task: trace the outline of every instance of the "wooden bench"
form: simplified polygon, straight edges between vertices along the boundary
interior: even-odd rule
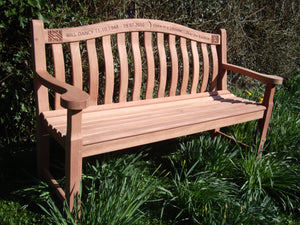
[[[148,19],[124,19],[104,22],[86,26],[58,29],[45,29],[42,21],[33,19],[33,48],[36,98],[37,102],[37,155],[38,173],[53,184],[62,198],[68,200],[70,209],[74,208],[74,199],[80,191],[82,168],[82,158],[146,144],[209,130],[220,132],[220,128],[253,120],[259,120],[259,129],[262,133],[258,152],[262,150],[267,131],[273,105],[273,98],[276,84],[282,84],[283,78],[276,76],[263,74],[227,63],[226,31],[222,29],[216,34],[202,32],[170,22]],[[227,71],[236,72],[266,83],[264,98],[262,104],[237,97],[227,90]],[[65,150],[65,191],[60,187],[49,171],[49,139],[51,135]]]

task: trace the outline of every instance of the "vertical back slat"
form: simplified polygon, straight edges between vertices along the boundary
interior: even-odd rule
[[[89,68],[89,89],[90,101],[90,105],[97,105],[98,92],[99,86],[99,72],[97,54],[95,42],[95,39],[91,39],[86,41],[87,47],[88,58]]]
[[[203,59],[203,70],[202,81],[200,89],[200,92],[205,92],[205,91],[207,87],[209,75],[209,58],[208,54],[207,45],[203,43],[201,43],[201,48]]]
[[[166,55],[164,43],[164,34],[162,33],[157,33],[157,43],[159,56],[160,72],[159,84],[158,91],[158,97],[163,97],[165,96],[165,92],[167,76],[167,70]]]
[[[133,98],[132,96],[133,101],[138,100],[140,100],[140,96],[142,77],[142,65],[140,49],[139,42],[139,32],[132,32],[131,35],[132,50],[133,54],[134,68],[134,79]]]
[[[170,91],[169,95],[171,96],[175,96],[176,94],[177,85],[178,81],[178,56],[176,48],[176,36],[174,35],[169,35],[169,45],[171,60],[171,64],[172,68],[171,69],[172,73],[171,78]]]
[[[186,94],[189,77],[189,59],[188,55],[186,39],[181,37],[180,40],[180,44],[182,56],[183,65],[182,80],[181,89],[180,93],[181,95]]]
[[[117,36],[117,43],[119,56],[120,66],[120,83],[119,98],[119,102],[126,102],[127,100],[128,80],[128,59],[126,50],[125,37],[125,33],[119,33]]]
[[[72,64],[73,81],[73,85],[78,88],[81,89],[82,89],[82,66],[81,55],[80,51],[79,42],[71,42],[70,45],[70,49]]]
[[[56,79],[65,82],[65,66],[63,52],[62,45],[60,44],[52,44],[52,49],[54,68],[54,72]],[[60,105],[60,93],[59,95],[56,91],[55,95],[54,104],[55,109],[60,109],[64,108]]]
[[[215,91],[216,89],[217,83],[218,67],[218,57],[217,52],[216,45],[211,45],[212,62],[212,78],[210,86],[210,91]]]
[[[112,103],[113,98],[114,82],[114,68],[112,51],[111,44],[111,39],[110,35],[106,36],[103,36],[102,39],[103,51],[105,62],[105,89],[104,100],[104,104],[108,104]]]
[[[218,90],[227,90],[227,70],[226,70],[222,68],[222,64],[226,64],[227,62],[227,34],[225,29],[221,29],[220,31],[221,39],[221,43],[217,48],[219,60],[219,72],[217,86]]]
[[[153,96],[154,85],[155,77],[155,65],[153,52],[152,39],[152,32],[145,32],[144,35],[145,48],[147,64],[147,79],[146,94],[145,98],[147,99],[151,99]]]
[[[197,88],[199,80],[200,65],[199,62],[199,55],[197,47],[197,42],[193,41],[191,41],[191,45],[193,60],[193,76],[191,88],[191,94],[195,94],[197,92]]]

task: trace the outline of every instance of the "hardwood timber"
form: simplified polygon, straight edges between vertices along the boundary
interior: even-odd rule
[[[199,61],[199,54],[197,48],[197,42],[193,41],[191,41],[191,45],[193,60],[193,76],[191,90],[191,94],[195,94],[197,92],[197,88],[199,79],[200,68]]]
[[[234,72],[239,73],[252,78],[263,82],[269,84],[282,84],[283,82],[283,78],[277,76],[264,74],[256,72],[252,70],[244,68],[243,67],[230,64],[226,63],[227,64],[222,64],[222,67],[227,70],[233,71]]]
[[[133,53],[134,69],[134,80],[133,95],[132,97],[133,101],[139,100],[140,98],[140,94],[142,78],[142,65],[140,49],[139,42],[139,33],[137,32],[133,32],[131,33],[132,49]]]
[[[97,105],[98,94],[99,84],[99,71],[97,55],[96,47],[95,43],[95,39],[90,39],[86,41],[88,57],[89,69],[89,93],[90,97],[89,99],[90,105]]]
[[[82,69],[81,54],[79,44],[79,42],[71,42],[70,45],[71,59],[72,61],[73,85],[78,88],[82,90]]]
[[[52,52],[53,58],[54,70],[55,78],[60,81],[65,82],[65,66],[63,53],[62,46],[61,44],[52,44]],[[60,94],[56,92],[55,95],[55,101],[54,105],[55,109],[60,109],[64,108],[60,105]]]
[[[220,33],[221,44],[219,45],[217,45],[217,51],[219,63],[218,69],[219,67],[219,72],[217,80],[217,89],[220,90],[226,90],[227,88],[227,70],[220,65],[227,64],[227,34],[225,29],[220,29],[219,33]]]
[[[65,193],[63,189],[61,188],[59,184],[56,180],[52,175],[50,171],[46,169],[44,169],[43,172],[43,176],[45,176],[49,182],[51,186],[55,189],[58,195],[58,196],[62,202],[65,198]]]
[[[176,47],[176,36],[171,34],[169,36],[169,44],[171,60],[171,66],[172,66],[171,70],[172,72],[170,86],[170,96],[175,96],[176,94],[177,85],[178,81],[178,59]]]
[[[128,81],[128,61],[126,49],[125,37],[125,33],[119,33],[117,36],[118,48],[120,64],[120,85],[119,98],[119,102],[126,102],[127,100]]]
[[[212,68],[212,74],[210,87],[210,91],[212,91],[216,90],[217,83],[218,67],[219,63],[218,65],[218,59],[216,45],[211,45],[212,62],[213,63]]]
[[[111,44],[111,37],[109,36],[103,36],[102,39],[103,50],[105,61],[105,86],[104,103],[107,104],[112,103],[113,94],[114,86],[114,68],[112,51]]]
[[[166,54],[164,44],[164,34],[162,33],[158,33],[157,36],[157,42],[159,57],[159,66],[160,70],[159,77],[158,98],[163,97],[165,96],[165,92],[167,77],[167,69]]]
[[[205,92],[207,87],[209,76],[209,58],[208,54],[207,45],[203,43],[201,43],[201,47],[203,59],[203,68],[202,81],[200,89],[200,92]]]
[[[146,95],[146,99],[152,99],[153,97],[154,86],[155,78],[155,67],[153,51],[152,42],[152,32],[146,32],[144,33],[145,39],[144,38],[146,55],[147,67],[147,76]]]
[[[189,60],[187,48],[187,41],[186,39],[181,37],[180,39],[180,43],[182,58],[183,65],[182,76],[182,80],[180,94],[182,95],[186,94],[187,90],[188,83],[189,77]]]
[[[224,28],[217,34],[203,32],[170,22],[148,19],[126,19],[103,22],[91,25],[69,28],[45,29],[42,21],[33,19],[33,68],[35,76],[35,91],[37,106],[37,166],[38,174],[48,180],[62,199],[66,199],[72,212],[74,212],[74,204],[80,192],[83,158],[91,156],[210,130],[228,136],[220,131],[220,128],[257,119],[261,137],[257,156],[261,156],[272,111],[276,84],[282,84],[283,79],[277,76],[264,74],[227,63],[227,35]],[[227,73],[230,70],[266,83],[264,99],[262,104],[235,96],[227,88]],[[64,192],[51,174],[49,163],[49,139],[51,135],[65,150],[65,167],[66,183]],[[53,65],[46,64],[46,49],[49,44],[52,49]],[[53,110],[50,106],[48,90],[54,91],[55,95]],[[67,42],[70,49],[69,53],[64,50]],[[83,81],[88,81],[88,87],[83,87]],[[71,67],[64,59],[71,59]],[[87,51],[87,60],[82,57]],[[72,84],[67,83],[66,80],[72,80]],[[83,76],[86,70],[88,78]],[[54,71],[53,75],[46,70]],[[67,73],[71,68],[72,74]]]
[[[274,84],[267,83],[265,91],[263,103],[262,103],[267,109],[265,110],[263,119],[259,120],[259,124],[258,125],[261,133],[260,144],[259,142],[258,154],[260,158],[262,153],[262,152],[267,133],[268,128],[271,115],[273,107],[273,100],[275,92],[275,88],[276,88]]]

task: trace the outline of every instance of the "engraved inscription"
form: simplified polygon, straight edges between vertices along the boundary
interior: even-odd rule
[[[210,41],[208,37],[202,35],[196,32],[190,31],[192,30],[185,29],[181,29],[176,27],[163,25],[157,24],[153,24],[153,27],[159,29],[161,29],[167,31],[181,33],[184,35],[189,35],[195,38],[199,38],[205,40]]]
[[[219,35],[204,35],[200,32],[194,31],[188,28],[180,27],[169,25],[162,23],[147,21],[148,22],[140,21],[142,22],[137,21],[129,22],[125,23],[105,25],[101,24],[98,26],[81,30],[67,31],[69,32],[64,33],[65,36],[71,38],[80,37],[82,38],[93,35],[103,35],[115,32],[125,32],[132,29],[139,28],[142,30],[146,30],[150,28],[156,29],[158,31],[180,34],[184,35],[188,35],[188,36],[215,44],[219,43]],[[48,36],[50,41],[62,41],[62,30],[49,30]]]
[[[48,30],[48,41],[51,42],[59,42],[63,41],[62,30]]]
[[[133,22],[131,23],[123,24],[123,28],[126,28],[124,29],[129,28],[143,28],[147,25],[143,22]]]
[[[210,41],[214,44],[218,44],[219,42],[219,36],[215,35],[212,35],[212,40]]]
[[[87,36],[95,34],[100,34],[104,32],[108,32],[116,30],[120,28],[118,24],[113,24],[115,25],[104,26],[100,26],[93,29],[84,30],[75,32],[72,32],[66,33],[66,37],[80,37]]]

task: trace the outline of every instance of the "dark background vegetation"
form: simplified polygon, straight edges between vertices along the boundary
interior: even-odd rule
[[[34,131],[35,106],[32,81],[33,79],[31,53],[31,42],[30,25],[31,19],[42,19],[49,28],[73,26],[88,24],[114,19],[121,19],[131,17],[161,19],[178,23],[197,29],[209,32],[217,32],[219,28],[226,28],[228,33],[228,61],[240,65],[262,72],[282,76],[287,80],[299,73],[300,32],[299,27],[299,1],[287,0],[272,1],[250,0],[243,1],[235,0],[228,1],[166,0],[138,0],[134,1],[124,0],[102,1],[74,1],[66,0],[62,1],[28,0],[24,1],[12,0],[0,0],[0,61],[1,65],[0,70],[0,145],[1,149],[21,143],[27,144],[35,142]],[[231,83],[235,84],[242,78],[233,76]],[[241,80],[243,86],[248,82]]]

